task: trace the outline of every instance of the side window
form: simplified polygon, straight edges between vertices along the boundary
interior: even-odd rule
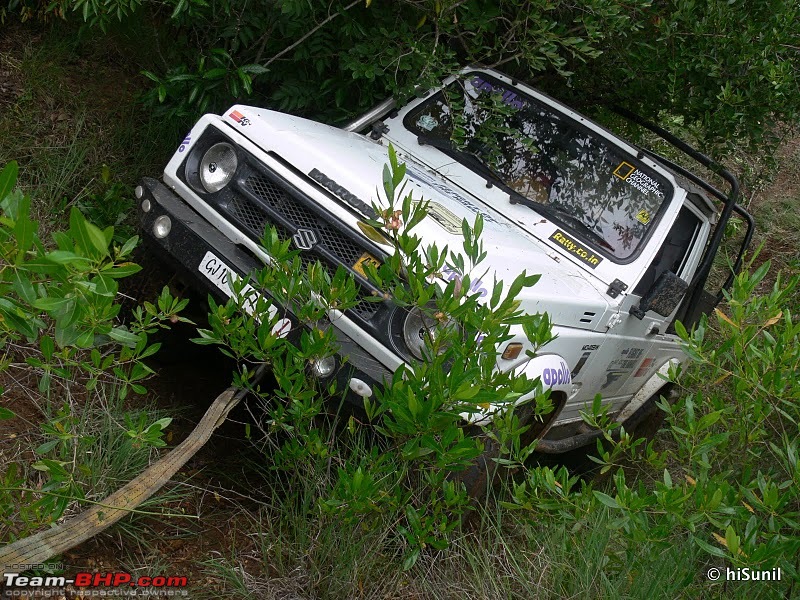
[[[693,241],[699,232],[701,224],[700,219],[684,206],[680,211],[661,248],[632,293],[641,296],[647,291],[663,272],[668,271],[680,275]]]

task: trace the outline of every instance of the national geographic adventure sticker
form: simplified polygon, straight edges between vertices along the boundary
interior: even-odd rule
[[[603,258],[598,256],[591,251],[587,249],[580,243],[560,230],[557,230],[548,238],[561,246],[566,251],[588,266],[593,269],[602,262]]]

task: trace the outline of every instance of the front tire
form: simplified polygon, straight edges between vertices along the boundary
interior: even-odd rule
[[[485,499],[493,488],[502,478],[502,470],[497,461],[500,456],[501,444],[488,434],[482,433],[484,444],[484,450],[466,470],[455,474],[454,479],[464,484],[468,495],[475,502],[479,502]],[[520,448],[526,447],[544,436],[558,417],[566,402],[566,395],[562,392],[553,392],[550,397],[553,402],[553,410],[544,415],[536,416],[534,410],[534,404],[528,403],[514,409],[522,425],[530,425],[528,429],[520,435]]]

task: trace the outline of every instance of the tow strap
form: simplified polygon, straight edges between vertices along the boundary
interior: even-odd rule
[[[102,501],[95,504],[83,512],[51,528],[14,542],[0,549],[0,573],[18,572],[18,569],[10,569],[8,565],[29,564],[42,564],[52,557],[61,554],[96,535],[121,519],[149,498],[169,481],[187,461],[206,444],[215,430],[224,422],[232,408],[247,395],[248,390],[231,387],[219,395],[207,410],[201,420],[185,440],[143,471],[140,475]],[[266,365],[261,365],[253,374],[249,383],[256,384],[266,372]]]

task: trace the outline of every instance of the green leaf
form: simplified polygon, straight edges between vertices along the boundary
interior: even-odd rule
[[[54,439],[56,440],[51,440],[42,444],[34,450],[36,454],[45,454],[50,451],[58,445],[59,441],[58,439]]]
[[[70,232],[80,249],[85,253],[90,254],[94,244],[91,239],[88,231],[86,219],[82,213],[76,207],[72,207],[70,214]]]
[[[11,326],[11,329],[29,338],[35,337],[38,331],[35,320],[20,317],[18,313],[19,307],[5,299],[0,298],[0,315],[6,322],[6,324]]]
[[[85,226],[88,238],[94,249],[101,255],[108,255],[108,246],[110,239],[100,228],[88,221],[86,221]]]
[[[126,257],[135,249],[138,244],[139,240],[139,236],[134,236],[126,240],[119,252],[119,257],[122,258]]]
[[[22,300],[29,304],[33,304],[37,297],[35,290],[28,276],[21,271],[17,270],[14,276],[13,288]]]
[[[92,261],[90,259],[70,251],[62,250],[58,250],[47,253],[44,257],[48,260],[56,264],[64,265],[82,262],[85,263]]]
[[[729,524],[726,530],[725,538],[728,549],[733,556],[736,556],[738,552],[740,547],[740,543],[741,539],[735,532],[732,526]]]
[[[12,161],[6,165],[0,173],[0,200],[3,200],[16,186],[18,171],[18,164],[16,161]]]
[[[704,541],[698,537],[693,537],[694,543],[703,550],[712,555],[722,558],[727,558],[726,554],[723,550]]]
[[[419,557],[420,553],[420,549],[416,547],[403,561],[403,565],[402,567],[404,571],[410,570],[416,563]]]
[[[608,495],[602,492],[598,491],[593,491],[594,496],[603,504],[611,508],[617,509],[621,508],[615,499]]]
[[[89,348],[93,346],[94,342],[94,332],[91,330],[86,330],[80,334],[76,343],[78,347],[83,348]]]
[[[394,198],[395,192],[395,188],[392,176],[388,166],[384,165],[382,173],[384,190],[388,200],[391,202]]]
[[[158,430],[160,431],[166,429],[171,423],[173,419],[170,417],[166,417],[160,419],[156,421],[148,427],[147,431],[153,431]]]
[[[187,4],[187,0],[180,0],[176,6],[173,12],[170,16],[170,19],[175,19],[179,14],[185,10]]]
[[[269,72],[269,69],[265,67],[258,64],[248,64],[241,67],[240,66],[240,70],[251,75],[257,76]]]
[[[139,336],[124,329],[115,326],[108,334],[112,339],[126,346],[133,348],[136,346],[139,341]]]
[[[48,312],[55,311],[68,304],[71,300],[70,298],[44,297],[36,299],[33,303],[33,306],[38,309]]]
[[[24,197],[19,205],[14,230],[19,250],[27,252],[32,245],[35,237],[35,232],[37,228],[37,223],[30,220],[29,215],[30,202],[29,198]]]
[[[227,69],[223,68],[216,68],[206,71],[203,75],[203,79],[220,79],[224,77],[227,73]]]
[[[8,409],[3,407],[0,407],[0,420],[6,420],[16,417],[15,413]]]

